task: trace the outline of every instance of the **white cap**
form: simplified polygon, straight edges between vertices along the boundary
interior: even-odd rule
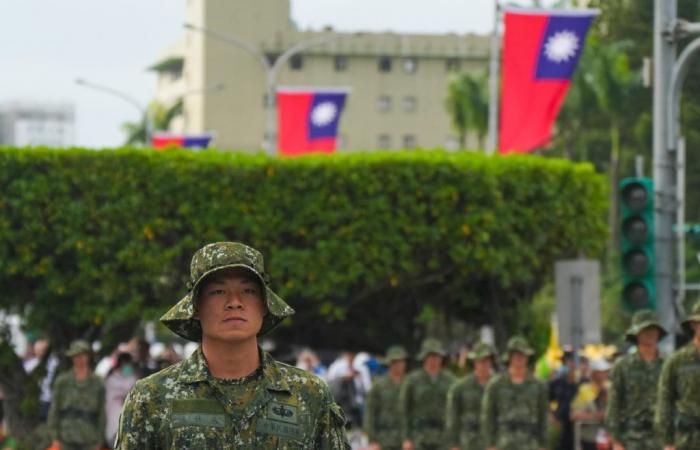
[[[605,372],[610,370],[611,369],[611,365],[607,360],[602,358],[598,358],[598,359],[593,360],[590,365],[591,372],[592,371]]]

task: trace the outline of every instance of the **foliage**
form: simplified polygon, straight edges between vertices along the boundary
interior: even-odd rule
[[[0,306],[22,314],[31,326],[47,330],[60,345],[76,335],[108,335],[146,318],[155,318],[183,295],[190,256],[202,244],[223,239],[249,242],[267,255],[274,286],[298,311],[291,326],[281,332],[290,342],[307,340],[306,344],[382,347],[387,338],[409,341],[418,338],[410,325],[425,304],[462,315],[477,324],[489,321],[517,324],[513,304],[529,300],[547,277],[556,258],[600,254],[606,235],[604,219],[607,193],[603,181],[590,165],[523,156],[497,157],[439,152],[385,153],[282,159],[209,151],[205,152],[128,150],[110,151],[23,149],[0,150],[0,291]],[[331,339],[308,343],[332,328]],[[357,332],[358,319],[368,326],[361,334]],[[397,323],[386,324],[388,316]]]
[[[473,131],[477,136],[479,148],[483,148],[484,138],[488,130],[488,113],[489,105],[487,83],[487,74],[476,75],[467,73],[458,73],[449,78],[447,90],[447,97],[445,103],[446,108],[451,118],[453,126],[458,133],[460,148],[466,148],[466,137],[469,131]]]
[[[127,135],[124,146],[130,146],[143,145],[147,144],[146,139],[148,125],[146,121],[150,119],[152,128],[154,128],[150,131],[163,131],[168,130],[171,122],[177,116],[182,114],[183,108],[183,101],[180,99],[171,105],[167,106],[154,100],[149,106],[147,113],[148,117],[144,117],[138,122],[127,122],[122,125],[122,129]]]

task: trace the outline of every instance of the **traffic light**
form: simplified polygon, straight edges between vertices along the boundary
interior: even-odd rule
[[[633,311],[646,308],[654,310],[656,305],[654,242],[654,194],[653,183],[651,179],[642,177],[631,177],[621,180],[620,189],[621,257],[623,281],[623,303],[628,310]]]

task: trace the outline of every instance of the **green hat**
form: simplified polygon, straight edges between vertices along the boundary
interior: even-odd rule
[[[388,348],[384,357],[379,361],[385,365],[390,365],[393,361],[408,359],[408,352],[402,346],[398,345],[393,345]]]
[[[416,358],[418,361],[422,361],[430,354],[437,354],[443,357],[446,356],[446,352],[440,340],[433,338],[427,338],[422,342],[420,350]]]
[[[191,262],[188,285],[189,293],[160,318],[161,322],[172,331],[184,338],[196,342],[201,340],[202,332],[200,321],[195,318],[196,310],[196,302],[201,281],[209,275],[220,270],[232,268],[244,268],[255,274],[263,287],[265,304],[267,310],[258,336],[264,335],[272,330],[283,320],[294,313],[293,309],[269,288],[269,277],[264,268],[263,258],[260,252],[242,243],[228,242],[219,242],[206,245],[195,253]]]
[[[491,345],[484,342],[478,342],[474,347],[467,355],[468,359],[473,360],[489,357],[495,358],[496,354],[495,349]]]
[[[645,309],[636,312],[632,318],[632,324],[626,332],[626,339],[630,342],[636,342],[637,336],[642,330],[651,327],[656,327],[660,333],[660,339],[667,335],[666,331],[660,324],[655,314],[650,310]]]
[[[509,339],[507,343],[506,349],[506,353],[503,357],[504,362],[508,362],[510,358],[513,353],[521,353],[529,357],[534,354],[534,350],[530,346],[528,342],[524,337],[520,336],[514,336]]]
[[[700,300],[698,300],[692,308],[690,313],[686,319],[682,321],[682,325],[685,331],[691,334],[693,333],[691,326],[691,322],[700,322]]]
[[[91,346],[87,341],[80,339],[71,342],[67,351],[66,352],[66,356],[71,357],[75,356],[82,353],[91,353]]]

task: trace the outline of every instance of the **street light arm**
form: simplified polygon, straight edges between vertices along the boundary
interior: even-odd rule
[[[216,39],[245,50],[256,57],[267,73],[271,68],[270,63],[264,54],[253,44],[249,42],[232,35],[227,34],[196,26],[192,24],[186,23],[182,26],[189,30],[197,32],[209,37]]]
[[[139,113],[146,117],[147,112],[146,108],[141,105],[142,104],[132,97],[118,90],[102,85],[98,84],[79,78],[75,80],[75,84],[82,86],[100,91],[116,96],[127,102],[133,106],[138,109]]]

